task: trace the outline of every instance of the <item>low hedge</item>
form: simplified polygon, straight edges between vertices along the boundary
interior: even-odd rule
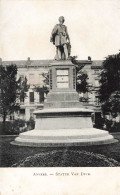
[[[30,130],[34,129],[35,127],[35,121],[33,117],[30,117],[29,121],[26,122],[27,126],[29,129]]]
[[[34,119],[31,119],[31,117],[29,121],[24,121],[26,120],[19,119],[12,121],[6,121],[4,125],[1,121],[0,126],[0,134],[3,135],[18,135],[18,134],[29,130],[34,129],[35,123]]]
[[[120,163],[117,161],[111,158],[107,158],[106,156],[99,154],[98,154],[91,152],[83,151],[68,149],[60,150],[62,149],[56,149],[58,150],[49,151],[49,152],[45,151],[31,156],[26,157],[28,158],[23,159],[18,163],[12,165],[12,167],[115,167],[120,166]]]
[[[120,122],[116,122],[111,120],[105,119],[102,118],[100,121],[97,121],[99,122],[94,125],[94,128],[102,129],[106,130],[110,132],[120,132]]]

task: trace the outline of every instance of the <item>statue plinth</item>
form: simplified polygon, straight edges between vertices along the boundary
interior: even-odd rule
[[[92,110],[82,108],[81,104],[79,101],[79,97],[76,91],[76,67],[71,61],[67,60],[63,61],[62,60],[58,61],[53,61],[49,66],[49,78],[50,90],[47,96],[47,100],[44,105],[44,109],[35,111],[34,113],[36,116],[35,129],[24,133],[21,133],[17,139],[16,137],[14,144],[18,145],[31,146],[60,146],[67,146],[90,145],[97,145],[102,144],[113,143],[117,141],[113,139],[113,136],[108,133],[109,132],[93,128],[91,117]]]
[[[62,61],[62,60],[60,61],[53,61],[49,66],[49,84],[50,88],[49,89],[49,93],[47,97],[47,99],[44,105],[44,108],[62,108],[69,107],[67,108],[74,107],[80,107],[79,96],[77,92],[76,91],[76,67],[70,60],[66,60]]]

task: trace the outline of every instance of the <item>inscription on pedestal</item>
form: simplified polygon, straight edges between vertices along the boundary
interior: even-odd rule
[[[76,71],[74,67],[73,72],[73,89],[77,88],[76,87]]]
[[[69,70],[67,69],[58,69],[56,70],[57,82],[57,88],[69,88]]]
[[[50,68],[50,74],[49,72],[50,77],[49,75],[50,79],[49,77],[50,88],[52,91],[52,70]]]

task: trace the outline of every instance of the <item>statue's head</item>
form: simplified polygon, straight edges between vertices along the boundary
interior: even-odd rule
[[[60,16],[59,19],[59,23],[62,24],[64,23],[65,19],[63,16]]]

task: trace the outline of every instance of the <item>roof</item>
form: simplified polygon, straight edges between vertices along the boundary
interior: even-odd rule
[[[103,60],[96,60],[92,62],[92,66],[101,66],[103,62]]]
[[[26,59],[28,60],[24,60],[10,61],[2,61],[2,65],[4,66],[8,66],[9,65],[14,64],[18,67],[36,67],[34,66],[41,67],[48,67],[51,62],[53,62],[53,61],[52,59],[46,60],[30,60],[30,58]],[[98,68],[102,67],[102,62],[104,61],[100,60],[94,60],[96,61],[91,61],[93,63],[89,63],[87,64],[91,64],[91,68],[100,67]],[[89,62],[89,61],[83,60],[79,60],[78,63],[80,63]]]
[[[97,60],[93,61],[91,65],[91,69],[102,69],[103,60]]]
[[[37,66],[47,66],[54,60],[19,60],[15,61],[2,61],[2,65],[5,66],[9,65],[14,64],[18,67],[23,67],[28,66],[26,67],[30,67],[34,66],[32,67]]]

